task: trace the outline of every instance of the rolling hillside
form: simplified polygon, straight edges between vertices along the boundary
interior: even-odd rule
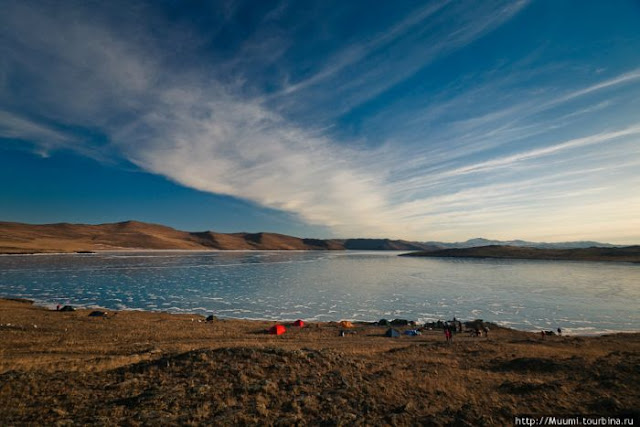
[[[39,253],[114,250],[159,249],[192,250],[341,250],[348,249],[371,250],[427,250],[435,248],[423,244],[398,240],[380,239],[313,239],[301,238],[275,233],[219,233],[211,231],[197,232],[180,231],[166,226],[135,221],[95,225],[60,223],[56,224],[37,225],[9,222],[0,222],[0,253]]]

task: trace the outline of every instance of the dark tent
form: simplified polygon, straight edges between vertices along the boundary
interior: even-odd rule
[[[269,334],[274,335],[280,335],[285,333],[286,329],[283,325],[273,325],[268,331]]]
[[[398,330],[391,328],[390,328],[386,331],[385,336],[388,337],[400,337],[400,333]]]
[[[209,315],[206,319],[206,322],[212,322],[218,319],[213,315]]]
[[[293,326],[298,327],[304,327],[304,321],[299,319],[297,320],[293,323]]]
[[[92,311],[89,315],[89,317],[106,317],[107,315],[107,313],[103,311]]]
[[[393,319],[395,320],[391,321],[391,325],[396,326],[406,326],[410,324],[410,323],[408,320],[404,319]]]
[[[60,311],[65,312],[67,312],[76,311],[75,307],[69,306],[70,305],[66,305],[60,309]]]
[[[389,326],[390,324],[390,322],[386,319],[382,319],[378,321],[378,325],[381,326]]]

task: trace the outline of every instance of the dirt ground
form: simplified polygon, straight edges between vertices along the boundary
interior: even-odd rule
[[[473,337],[463,332],[455,335],[452,343],[446,343],[442,331],[425,330],[419,337],[384,338],[385,327],[357,324],[341,338],[338,323],[314,323],[302,328],[288,327],[285,335],[275,336],[263,333],[273,322],[224,319],[206,323],[202,316],[144,312],[108,312],[106,317],[89,317],[90,310],[60,312],[40,308],[23,301],[0,300],[0,425],[148,425],[167,424],[198,425],[514,425],[516,415],[566,416],[587,415],[634,417],[637,424],[640,411],[640,334],[622,334],[594,337],[546,337],[492,326],[488,337]]]

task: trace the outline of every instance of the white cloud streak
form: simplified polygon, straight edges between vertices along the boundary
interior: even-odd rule
[[[215,94],[208,93],[201,98],[192,91],[168,91],[154,109],[134,124],[113,135],[114,140],[121,141],[121,148],[128,157],[142,168],[168,177],[183,185],[200,190],[243,198],[274,208],[296,213],[309,223],[326,225],[340,232],[351,230],[364,233],[385,223],[383,212],[387,197],[381,190],[382,183],[350,162],[358,154],[346,148],[337,146],[325,138],[312,136],[256,103],[237,99],[219,89]]]
[[[53,146],[71,141],[71,137],[50,127],[16,115],[6,111],[0,111],[0,137],[10,139],[17,139],[31,141],[36,140],[43,144]]]
[[[325,109],[330,117],[345,114],[409,78],[417,72],[443,57],[474,42],[499,27],[512,18],[529,4],[529,0],[522,0],[513,2],[492,1],[481,4],[473,10],[469,10],[468,4],[443,2],[422,9],[371,42],[349,48],[341,53],[336,65],[323,70],[309,79],[293,86],[293,89],[286,89],[285,94],[305,88],[311,90],[296,95],[303,97],[315,97],[320,104],[327,96],[334,107]],[[300,101],[297,97],[292,100],[282,100],[287,108],[300,108]],[[332,92],[327,92],[323,85],[313,87],[329,77],[333,77],[334,81],[329,83]],[[340,100],[340,108],[335,108],[335,100],[336,95]],[[434,15],[434,22],[424,22]],[[335,81],[341,82],[336,86]]]

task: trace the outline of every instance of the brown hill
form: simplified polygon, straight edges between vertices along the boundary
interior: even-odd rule
[[[557,260],[590,261],[609,261],[632,262],[640,262],[640,246],[631,246],[618,248],[612,247],[603,248],[599,247],[568,249],[542,249],[527,247],[490,245],[480,247],[438,250],[434,251],[427,251],[405,254],[402,256],[435,257],[457,257],[480,258],[526,259]]]
[[[240,233],[228,234],[212,232],[187,232],[160,225],[131,221],[121,223],[94,225],[60,223],[60,224],[35,225],[4,222],[0,223],[0,252],[9,253],[40,252],[62,252],[130,249],[158,249],[199,250],[216,249],[220,250],[281,249],[285,250],[298,249],[321,249],[318,245],[307,244],[301,239],[295,237],[269,233]],[[342,247],[331,247],[331,249],[342,249]]]
[[[345,248],[338,242],[332,240],[310,239],[303,239],[286,235],[274,233],[236,233],[228,234],[208,231],[202,232],[189,233],[190,237],[206,248],[244,250],[341,250]]]
[[[275,233],[219,233],[211,231],[199,232],[185,232],[165,226],[134,221],[95,225],[61,223],[40,225],[8,222],[0,222],[0,253],[22,253],[65,252],[136,249],[215,250],[342,250],[346,249],[375,250],[410,250],[429,249],[427,245],[399,240],[379,239],[306,239]]]
[[[0,252],[9,253],[38,252],[63,252],[142,248],[151,249],[204,249],[202,245],[190,238],[190,234],[163,226],[132,221],[118,223],[95,225],[74,224],[62,223],[56,224],[36,225],[4,222],[0,222]]]
[[[439,247],[417,242],[411,242],[403,240],[379,239],[364,239],[361,238],[357,239],[347,239],[341,241],[345,248],[345,249],[362,250],[431,250],[440,249]]]

